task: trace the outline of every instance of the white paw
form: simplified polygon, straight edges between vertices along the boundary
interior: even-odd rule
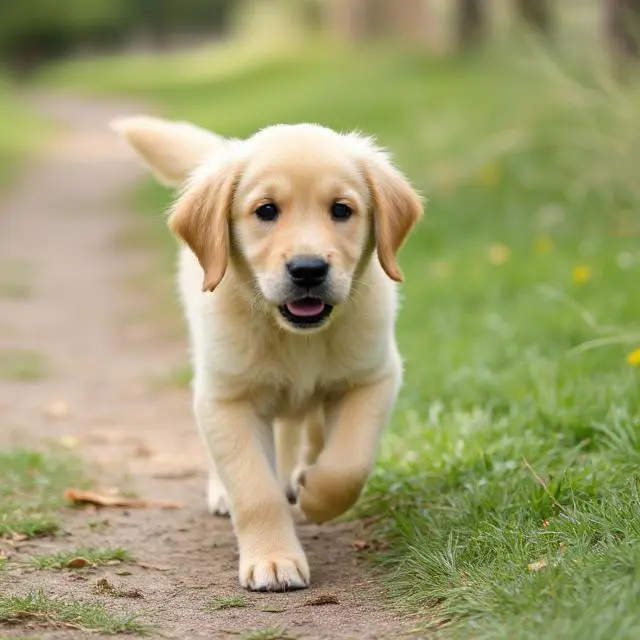
[[[228,516],[230,512],[229,508],[229,504],[226,492],[217,477],[215,478],[210,478],[207,487],[207,506],[210,513],[220,516]]]
[[[310,574],[307,561],[303,553],[279,554],[252,559],[248,561],[241,561],[240,568],[240,582],[242,586],[252,591],[287,591],[307,588],[310,580]]]

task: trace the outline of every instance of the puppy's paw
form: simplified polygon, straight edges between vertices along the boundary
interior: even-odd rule
[[[229,504],[226,491],[217,478],[210,478],[207,487],[207,506],[210,513],[217,516],[227,517],[230,513]]]
[[[318,524],[337,518],[355,504],[359,497],[367,478],[367,473],[356,470],[345,470],[329,469],[317,464],[305,469],[300,469],[296,479],[298,488],[298,505],[303,515],[309,520]]]
[[[308,587],[310,579],[309,566],[303,553],[294,553],[292,554],[274,554],[262,557],[251,558],[246,560],[241,560],[240,569],[240,582],[242,586],[252,591],[274,591],[279,592],[303,589]]]

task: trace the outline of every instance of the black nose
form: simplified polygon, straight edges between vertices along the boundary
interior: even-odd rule
[[[286,265],[287,270],[295,284],[306,288],[310,288],[322,284],[326,278],[329,270],[329,264],[322,258],[315,256],[299,255],[292,258]]]

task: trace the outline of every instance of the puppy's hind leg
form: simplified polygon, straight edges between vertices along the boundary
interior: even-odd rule
[[[300,440],[300,445],[296,464],[289,476],[291,489],[296,501],[297,499],[300,485],[300,479],[308,468],[315,464],[325,445],[325,439],[326,419],[323,407],[319,405],[307,415],[301,429]]]
[[[289,419],[280,418],[274,421],[274,435],[276,458],[276,469],[278,481],[289,502],[293,504],[296,500],[296,494],[291,483],[292,475],[298,462],[300,450],[302,425],[300,421]]]

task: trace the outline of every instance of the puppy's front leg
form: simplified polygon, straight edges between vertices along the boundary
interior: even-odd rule
[[[307,518],[318,523],[330,520],[342,514],[357,501],[374,464],[380,434],[388,420],[396,399],[400,382],[400,373],[393,372],[379,380],[353,388],[345,393],[330,410],[334,417],[329,439],[316,463],[299,475],[298,481],[300,486],[299,501],[300,508]]]
[[[242,586],[258,591],[278,591],[303,588],[309,584],[309,569],[304,553],[296,536],[289,506],[273,473],[266,452],[272,438],[271,427],[258,416],[250,402],[224,402],[207,397],[196,397],[195,411],[200,429],[216,465],[220,477],[228,492],[232,519],[238,542],[240,555],[239,575]]]

